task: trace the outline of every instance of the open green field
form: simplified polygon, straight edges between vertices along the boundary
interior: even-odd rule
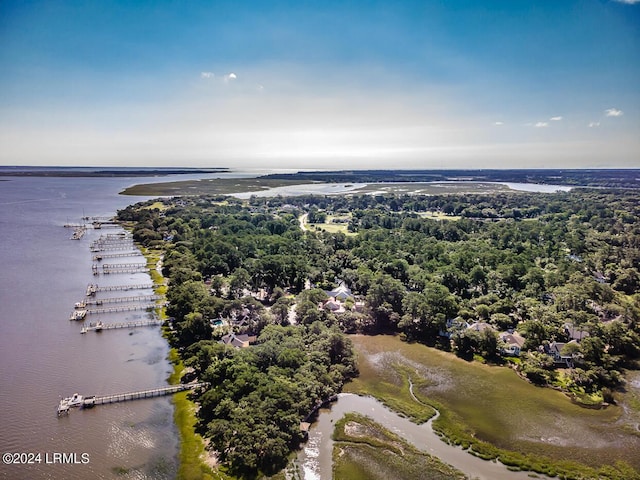
[[[321,223],[305,223],[306,227],[311,230],[318,230],[325,231],[329,233],[343,233],[346,235],[355,235],[355,232],[349,232],[348,227],[348,222],[336,222],[335,219],[345,219],[345,216],[339,216],[328,215],[325,222]]]
[[[477,362],[467,362],[447,353],[418,344],[407,344],[392,336],[351,336],[358,353],[359,377],[345,387],[345,391],[376,396],[395,410],[422,421],[408,390],[408,376],[414,382],[414,391],[421,401],[435,405],[441,412],[441,417],[433,423],[435,429],[445,433],[453,440],[467,446],[479,442],[473,449],[496,456],[500,450],[516,452],[529,457],[548,458],[554,463],[570,469],[580,469],[576,462],[596,468],[623,462],[635,468],[611,478],[640,478],[640,433],[633,428],[637,413],[630,413],[617,406],[599,410],[582,408],[574,404],[562,393],[546,388],[535,387],[520,378],[509,368],[483,365]],[[597,478],[592,472],[587,478]]]

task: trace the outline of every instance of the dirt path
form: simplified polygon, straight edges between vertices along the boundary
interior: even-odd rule
[[[308,229],[306,225],[307,223],[308,214],[305,214],[300,217],[299,216],[299,221],[300,227],[302,231],[307,231]]]

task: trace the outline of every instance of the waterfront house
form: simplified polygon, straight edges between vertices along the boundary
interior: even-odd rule
[[[567,355],[562,353],[563,348],[567,343],[554,341],[549,344],[544,346],[544,352],[553,358],[554,363],[559,366],[565,366],[570,368],[574,368],[574,355],[572,354]],[[574,339],[570,343],[577,343]]]
[[[525,340],[519,333],[515,331],[511,332],[502,332],[499,334],[499,338],[504,344],[501,349],[501,353],[504,355],[513,356],[519,356],[523,347]]]

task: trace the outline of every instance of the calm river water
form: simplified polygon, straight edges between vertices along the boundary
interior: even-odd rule
[[[71,230],[62,226],[68,222],[79,222],[82,216],[113,216],[117,210],[143,198],[117,195],[124,187],[137,183],[168,180],[177,177],[137,178],[46,178],[4,177],[0,184],[0,452],[42,454],[30,465],[0,465],[0,479],[169,479],[175,476],[178,439],[173,420],[173,406],[169,397],[102,406],[89,410],[73,410],[68,417],[56,418],[56,407],[60,397],[78,392],[85,395],[118,393],[163,386],[171,369],[167,360],[168,348],[157,328],[124,329],[80,335],[81,325],[68,319],[75,302],[82,300],[88,283],[117,284],[150,283],[148,274],[92,275],[90,242],[112,229],[91,230],[79,241],[70,240]],[[99,316],[105,323],[146,318],[149,314],[143,311]],[[50,464],[54,453],[77,454],[77,464]],[[152,294],[150,290],[136,290],[141,294]],[[87,320],[97,321],[94,314]]]

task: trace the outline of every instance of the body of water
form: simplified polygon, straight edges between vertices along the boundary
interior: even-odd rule
[[[0,184],[0,453],[32,453],[32,463],[25,465],[0,465],[0,479],[169,479],[175,477],[179,437],[173,422],[173,406],[169,397],[101,406],[88,410],[73,409],[67,417],[57,418],[56,409],[59,399],[77,392],[84,395],[100,395],[139,390],[165,385],[172,368],[167,360],[168,348],[157,327],[115,330],[80,335],[81,323],[68,320],[75,303],[84,299],[88,282],[102,285],[150,283],[149,275],[143,273],[92,276],[92,255],[89,246],[92,240],[114,229],[89,230],[80,241],[69,240],[73,230],[62,226],[67,222],[78,223],[82,216],[113,216],[117,210],[144,198],[119,196],[120,190],[132,184],[185,179],[186,176],[144,178],[70,178],[4,177]],[[87,321],[117,322],[149,318],[151,314],[144,311],[87,316]],[[151,289],[131,292],[100,293],[102,297],[152,294]],[[56,453],[74,454],[62,463],[52,462]],[[140,262],[139,257],[111,263]]]
[[[328,408],[324,408],[319,411],[318,419],[313,424],[309,432],[309,440],[297,457],[305,480],[324,480],[332,478],[332,456],[333,442],[331,438],[336,422],[348,413],[355,412],[365,415],[419,449],[436,457],[460,470],[471,478],[482,480],[524,480],[530,477],[528,472],[510,472],[502,463],[486,461],[472,455],[460,448],[443,442],[432,430],[431,421],[421,425],[416,424],[390,410],[377,400],[371,397],[365,397],[352,394],[340,394],[337,401]],[[549,478],[539,474],[537,478]]]

